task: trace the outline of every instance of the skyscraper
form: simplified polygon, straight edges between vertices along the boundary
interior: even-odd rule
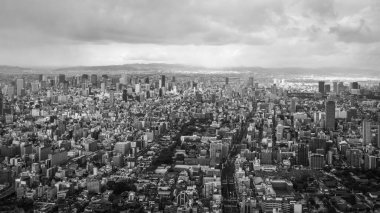
[[[88,79],[88,74],[82,74],[82,82],[86,82]]]
[[[59,74],[58,79],[58,83],[64,83],[65,81],[65,75],[63,74]]]
[[[380,148],[380,125],[377,125],[377,148]]]
[[[305,143],[302,143],[298,144],[297,152],[297,156],[298,162],[299,165],[308,166],[308,156],[309,148]]]
[[[289,111],[293,113],[296,112],[296,106],[297,98],[295,97],[294,96],[291,100],[290,110]]]
[[[367,145],[371,143],[372,136],[371,131],[371,122],[367,120],[364,120],[362,124],[362,131],[363,141],[363,145]]]
[[[249,77],[248,87],[254,87],[254,77]]]
[[[127,91],[125,88],[123,91],[122,97],[123,101],[127,102],[126,101],[128,100],[128,96]]]
[[[333,92],[338,93],[338,82],[333,82]]]
[[[358,82],[352,82],[352,89],[359,89],[359,85]]]
[[[166,85],[166,76],[165,75],[161,75],[161,87],[165,87]]]
[[[324,156],[323,154],[312,154],[310,157],[310,168],[313,169],[322,169],[324,166],[325,165]]]
[[[319,91],[318,89],[319,93],[320,93],[324,94],[325,92],[325,82],[323,81],[319,81]]]
[[[325,150],[326,148],[326,139],[320,138],[312,138],[309,145],[310,150],[312,153],[316,153],[317,149],[321,149]]]
[[[3,116],[4,106],[3,99],[3,95],[1,91],[0,92],[0,116]]]
[[[228,85],[229,83],[229,78],[227,76],[225,79],[225,84]]]
[[[20,78],[16,80],[16,86],[17,92],[17,96],[21,96],[23,92],[24,88],[24,79]]]
[[[331,88],[330,84],[326,84],[324,90],[325,93],[327,93],[331,92]]]
[[[326,129],[333,130],[335,130],[335,101],[330,100],[326,102],[325,110],[326,114],[326,124],[325,122]]]
[[[117,142],[114,147],[114,152],[122,155],[128,155],[130,152],[131,147],[131,143],[129,142]]]
[[[91,84],[94,86],[98,85],[97,84],[97,75],[96,74],[92,74],[91,77]]]

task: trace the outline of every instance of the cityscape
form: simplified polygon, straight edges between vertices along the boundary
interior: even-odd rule
[[[379,110],[380,82],[350,82],[302,81],[298,82],[260,77],[256,74],[227,76],[223,74],[151,74],[150,73],[111,75],[86,74],[70,76],[66,75],[24,74],[23,77],[11,75],[1,83],[0,110],[2,122],[0,154],[2,158],[0,178],[0,211],[9,211],[15,208],[37,212],[255,212],[370,212],[379,209],[380,169],[380,114]]]
[[[92,0],[0,0],[0,213],[380,213],[380,0],[375,0]]]

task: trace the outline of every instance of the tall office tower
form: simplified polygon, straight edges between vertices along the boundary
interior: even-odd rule
[[[343,82],[339,82],[338,85],[338,92],[340,92],[344,90],[344,83]]]
[[[229,78],[227,76],[225,79],[225,84],[228,85],[229,83]]]
[[[131,144],[130,142],[117,142],[114,147],[114,152],[118,154],[125,155],[126,155],[130,154]]]
[[[20,78],[21,79],[17,79],[16,82],[17,96],[21,96],[23,92],[24,88],[24,79]]]
[[[0,92],[0,116],[3,116],[4,112],[3,114],[4,111],[4,108],[3,95],[1,91]]]
[[[149,77],[146,77],[145,80],[145,84],[149,84]]]
[[[349,149],[347,150],[346,151],[346,156],[348,165],[352,167],[359,168],[361,167],[361,163],[362,155],[361,151],[358,149]]]
[[[261,164],[266,164],[271,165],[273,163],[272,160],[272,150],[266,149],[268,150],[262,150],[260,160]]]
[[[296,112],[296,106],[297,98],[295,97],[294,96],[291,100],[290,110],[289,111],[293,113]]]
[[[122,97],[123,101],[127,102],[128,98],[128,94],[126,89],[124,89],[122,95]]]
[[[366,145],[371,144],[372,135],[371,132],[371,122],[367,120],[364,120],[362,124],[362,131],[363,141],[363,145]]]
[[[65,82],[65,75],[63,74],[59,74],[58,79],[58,83],[62,83]]]
[[[38,75],[39,82],[43,81],[43,75],[41,74]]]
[[[172,76],[172,82],[176,82],[176,80],[175,76]]]
[[[352,82],[352,89],[359,89],[359,85],[358,82]]]
[[[376,168],[376,156],[371,155],[367,154],[365,154],[364,159],[364,169],[367,170],[371,170]]]
[[[68,81],[64,81],[63,84],[63,90],[64,94],[67,94],[69,90],[69,82]]]
[[[335,101],[330,100],[326,102],[325,110],[326,114],[326,121],[325,125],[326,129],[333,130],[335,130]]]
[[[93,86],[97,86],[97,75],[96,74],[92,74],[91,77],[91,83]]]
[[[136,94],[140,93],[141,87],[142,86],[138,83],[139,84],[135,84],[135,92]]]
[[[317,149],[322,149],[324,151],[326,148],[326,139],[320,138],[312,138],[309,144],[310,151],[313,153],[317,153]]]
[[[299,165],[308,166],[308,159],[309,147],[304,143],[300,143],[299,145],[298,143],[297,151],[297,155],[298,163]]]
[[[161,75],[161,87],[165,87],[166,85],[166,79],[165,75]]]
[[[380,148],[380,125],[377,125],[377,148]]]
[[[327,93],[331,92],[331,86],[328,84],[326,84],[324,90],[325,93]]]
[[[254,77],[249,77],[248,86],[249,87],[254,87]]]
[[[108,79],[108,75],[107,74],[103,74],[102,77],[102,82],[106,82]]]
[[[338,93],[339,93],[338,88],[338,82],[333,82],[333,92]]]
[[[82,74],[82,82],[84,82],[88,81],[88,77],[89,79],[88,74]]]
[[[310,168],[313,169],[321,169],[325,166],[324,155],[322,154],[311,154],[310,159]]]
[[[319,93],[324,94],[325,93],[324,89],[325,91],[325,82],[323,81],[319,81],[318,86],[319,84],[319,91],[318,89]]]
[[[114,98],[115,100],[114,96],[114,92],[112,89],[110,92],[110,103],[113,107],[114,103]]]

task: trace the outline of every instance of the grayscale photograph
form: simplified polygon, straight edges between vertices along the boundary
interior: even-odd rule
[[[380,0],[0,0],[0,213],[259,213],[380,213]]]

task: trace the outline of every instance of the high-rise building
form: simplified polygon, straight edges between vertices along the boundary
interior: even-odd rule
[[[127,102],[128,98],[128,94],[126,89],[124,89],[122,95],[122,97],[123,101]]]
[[[139,84],[135,84],[135,92],[136,94],[140,93],[141,87],[142,86],[138,83]]]
[[[128,155],[130,153],[131,143],[129,142],[117,142],[114,147],[114,152],[122,155]]]
[[[262,164],[266,164],[271,165],[272,163],[272,150],[266,149],[268,150],[263,150],[261,153],[260,163]]]
[[[96,74],[92,74],[91,77],[91,83],[93,86],[97,86],[97,75]]]
[[[228,85],[229,83],[229,78],[227,76],[225,79],[225,84]]]
[[[24,85],[24,79],[20,78],[16,80],[16,86],[17,92],[17,96],[21,96],[23,95]]]
[[[318,86],[319,84],[319,91],[318,89],[319,93],[324,94],[325,93],[324,89],[325,91],[325,82],[323,81],[319,81]]]
[[[358,82],[352,82],[352,89],[359,89],[359,85]]]
[[[338,82],[333,82],[333,92],[338,93],[339,93],[338,88]]]
[[[65,75],[63,74],[59,74],[58,79],[58,83],[64,83],[66,79],[65,80]]]
[[[380,125],[377,125],[377,135],[376,133],[377,137],[377,148],[380,148]]]
[[[3,116],[4,112],[4,100],[2,92],[0,90],[0,117]]]
[[[293,113],[296,112],[296,106],[297,98],[295,97],[294,96],[291,100],[290,110],[289,111]]]
[[[367,154],[364,157],[364,169],[367,170],[371,170],[376,168],[376,162],[377,160],[376,156],[371,155]]]
[[[48,155],[50,160],[51,160],[51,165],[53,166],[62,164],[66,162],[68,158],[68,154],[67,151],[59,151]]]
[[[50,155],[52,151],[50,146],[46,146],[42,147],[40,146],[37,151],[38,151],[39,161],[43,161],[47,159],[48,159],[49,153]]]
[[[324,90],[325,93],[327,93],[331,92],[331,88],[330,84],[326,84]]]
[[[254,77],[249,77],[248,86],[249,87],[254,87]]]
[[[300,143],[299,145],[298,143],[297,151],[297,155],[298,163],[299,165],[308,166],[308,159],[309,147],[304,143]]]
[[[101,182],[98,180],[88,180],[86,186],[87,184],[87,188],[88,192],[95,193],[96,193],[96,194],[101,192]]]
[[[89,78],[88,74],[82,74],[82,82],[86,82],[90,79]]]
[[[317,154],[313,153],[315,154],[311,154],[310,159],[310,168],[313,169],[321,169],[325,166],[324,155],[322,154]]]
[[[165,87],[166,85],[166,76],[165,75],[161,75],[161,87]]]
[[[363,120],[362,127],[363,144],[364,145],[372,144],[371,143],[372,138],[371,127],[371,121],[365,120]]]
[[[309,145],[309,148],[312,153],[317,153],[317,149],[321,149],[325,150],[326,148],[326,139],[320,138],[312,138]]]
[[[333,130],[335,130],[335,101],[330,100],[326,102],[325,110],[326,114],[326,121],[325,125],[326,129]]]
[[[358,149],[347,149],[346,152],[346,156],[348,165],[352,167],[359,168],[361,167],[361,163],[360,159],[362,158],[362,154],[360,150]]]

